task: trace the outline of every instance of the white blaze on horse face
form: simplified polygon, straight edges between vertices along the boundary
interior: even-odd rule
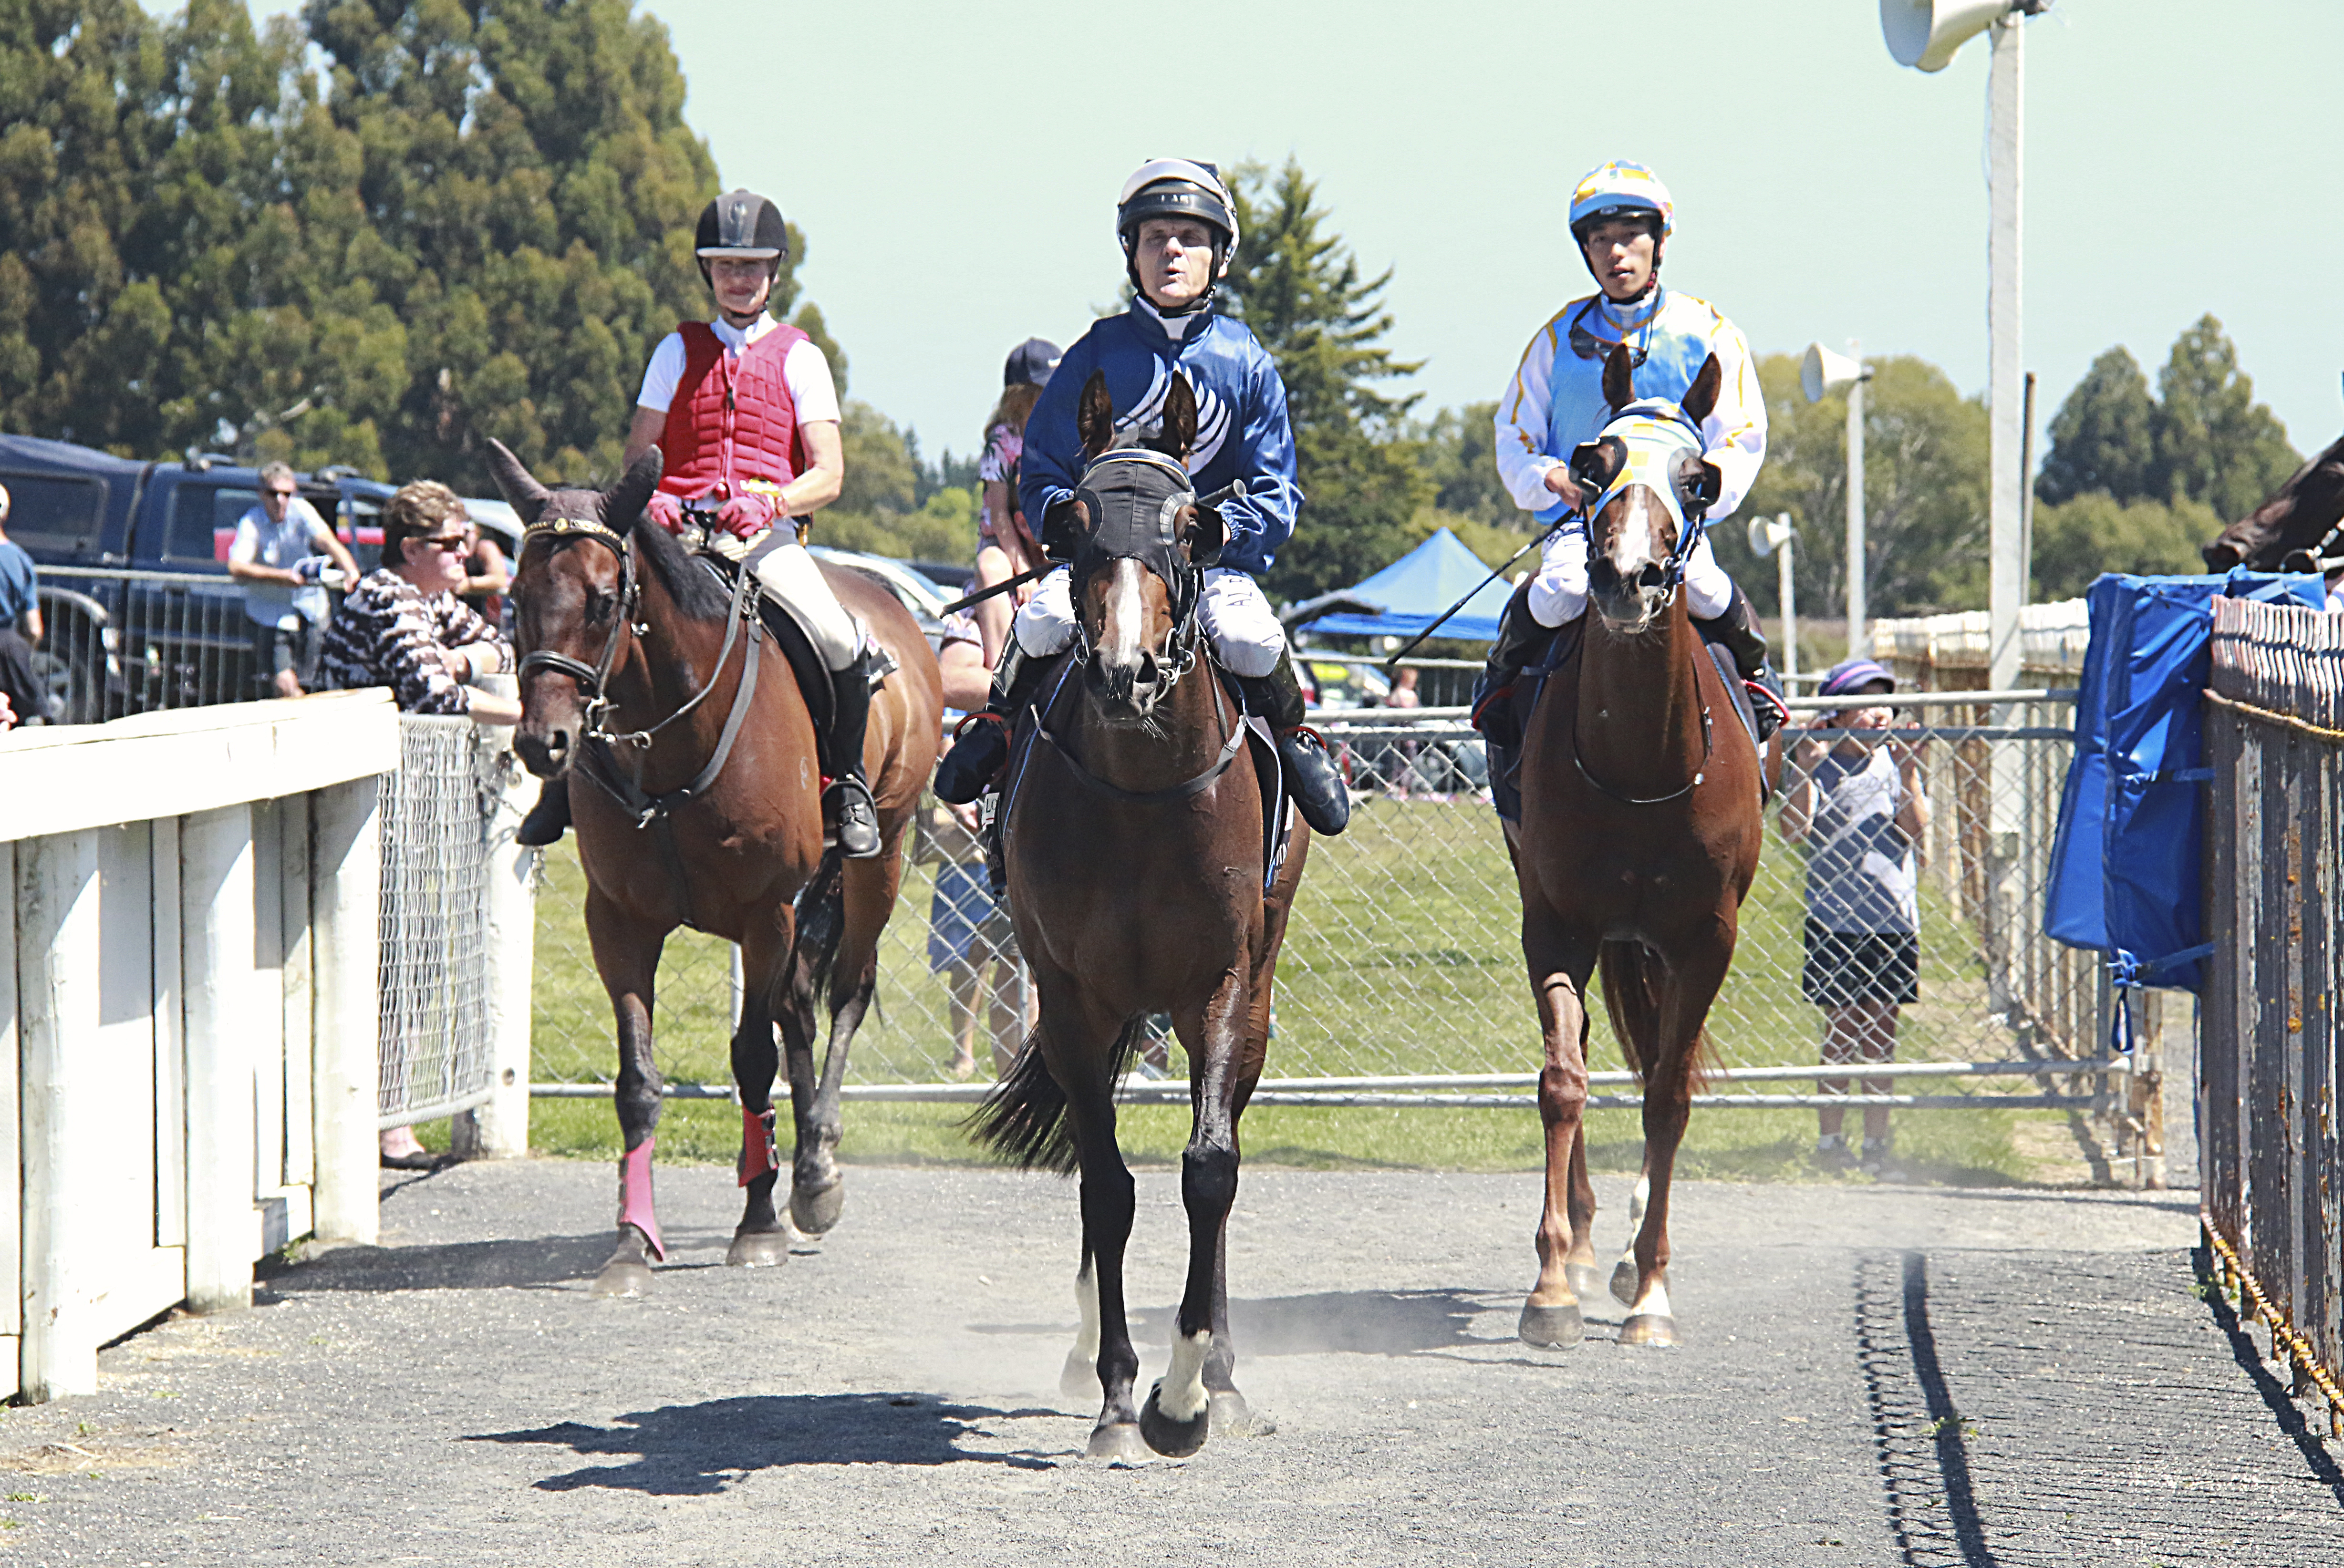
[[[1114,562],[1114,573],[1109,590],[1105,652],[1115,664],[1137,666],[1141,655],[1140,637],[1145,610],[1140,584],[1145,567],[1137,558],[1120,558]]]
[[[1633,486],[1628,490],[1626,513],[1613,540],[1612,553],[1613,564],[1624,578],[1657,558],[1654,544],[1654,530],[1650,504],[1650,492],[1642,486]]]
[[[1175,1337],[1171,1366],[1158,1390],[1157,1402],[1164,1414],[1182,1422],[1193,1421],[1207,1405],[1207,1394],[1201,1379],[1201,1370],[1213,1340],[1208,1328],[1194,1334]]]

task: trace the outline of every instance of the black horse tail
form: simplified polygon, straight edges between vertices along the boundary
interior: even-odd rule
[[[1611,1025],[1628,1065],[1641,1083],[1658,1064],[1656,1054],[1660,1047],[1661,1000],[1665,970],[1658,955],[1633,941],[1607,940],[1599,945],[1598,970]],[[1691,1087],[1698,1090],[1704,1081],[1713,1051],[1705,1028],[1694,1041],[1688,1069]]]
[[[834,849],[825,853],[813,876],[800,890],[794,901],[796,969],[804,997],[834,1013],[842,1000],[835,990],[840,978],[833,971],[845,928],[843,859]]]
[[[972,1135],[1025,1170],[1044,1169],[1064,1176],[1076,1171],[1080,1157],[1068,1117],[1066,1093],[1046,1065],[1038,1028],[1026,1040],[1011,1068],[969,1121]],[[1114,1042],[1108,1065],[1108,1082],[1120,1081],[1139,1045],[1146,1023],[1144,1016],[1129,1021]]]

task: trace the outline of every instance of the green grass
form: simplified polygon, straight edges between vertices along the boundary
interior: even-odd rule
[[[1494,816],[1483,805],[1377,799],[1364,803],[1343,838],[1314,845],[1279,977],[1271,1074],[1531,1071],[1540,1059],[1534,1011],[1519,951],[1517,895]],[[1313,1168],[1519,1170],[1541,1165],[1541,1129],[1533,1111],[1260,1107],[1244,1123],[1248,1160]],[[1803,915],[1797,854],[1773,837],[1743,917],[1735,969],[1711,1022],[1719,1057],[1732,1065],[1814,1061],[1819,1015],[1796,991]],[[580,917],[584,881],[570,840],[549,855],[539,910],[534,1033],[538,1081],[607,1081],[616,1067],[609,1008],[592,968]],[[949,1052],[946,997],[924,954],[933,869],[914,865],[883,946],[880,1003],[855,1042],[854,1081],[936,1081]],[[1969,930],[1955,915],[1945,878],[1925,878],[1922,1003],[1905,1010],[1899,1055],[1909,1061],[2007,1054],[2007,1039],[1991,1020]],[[670,940],[661,966],[657,1057],[669,1081],[729,1084],[727,947],[712,939],[681,931]],[[2019,1151],[2016,1130],[2027,1121],[2061,1123],[2056,1111],[1900,1111],[1896,1123],[1901,1162],[1918,1179],[1975,1183],[2028,1180],[2036,1168]],[[1696,1113],[1681,1168],[1689,1176],[1739,1180],[1814,1179],[1812,1111],[1734,1110]],[[959,1130],[965,1106],[849,1104],[844,1155],[872,1163],[977,1162],[985,1159]],[[613,1159],[619,1149],[608,1101],[538,1101],[532,1108],[532,1144],[547,1153]],[[738,1145],[738,1113],[730,1104],[671,1101],[661,1123],[661,1158],[731,1163]],[[1134,1163],[1174,1161],[1187,1133],[1187,1112],[1177,1107],[1133,1107],[1120,1121],[1125,1149]],[[1591,1156],[1601,1170],[1633,1170],[1642,1146],[1634,1111],[1591,1113]],[[1592,1066],[1623,1065],[1599,1007],[1591,1034]],[[1931,1089],[2008,1091],[2006,1082],[1930,1084]]]

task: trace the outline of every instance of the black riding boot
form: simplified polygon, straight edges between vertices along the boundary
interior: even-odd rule
[[[1760,746],[1779,729],[1787,716],[1782,682],[1768,662],[1768,646],[1753,608],[1737,583],[1733,601],[1723,614],[1712,619],[1695,618],[1696,628],[1705,640],[1723,646],[1730,652],[1750,692]]]
[[[568,777],[564,776],[544,781],[537,801],[515,830],[515,843],[524,847],[543,848],[559,841],[571,822]]]
[[[862,653],[844,670],[834,672],[834,718],[830,734],[833,779],[823,797],[825,827],[832,830],[844,859],[871,859],[881,853],[881,834],[875,804],[865,777],[863,748],[869,710],[870,680],[867,653]]]
[[[1526,662],[1556,631],[1538,622],[1528,606],[1530,584],[1527,580],[1516,588],[1501,617],[1499,632],[1472,695],[1471,722],[1491,747],[1509,753],[1519,750],[1521,739],[1511,699],[1514,684]]]
[[[1339,835],[1348,825],[1349,804],[1347,787],[1321,737],[1304,727],[1306,706],[1289,653],[1281,652],[1278,664],[1267,677],[1238,678],[1248,709],[1270,725],[1288,786],[1302,816],[1313,831],[1325,836]]]
[[[1014,636],[1007,642],[995,670],[992,692],[986,707],[963,722],[952,745],[938,764],[934,783],[935,794],[946,804],[970,805],[995,784],[1008,759],[1015,716],[1033,696],[1032,688],[1048,666],[1048,659],[1027,658]]]

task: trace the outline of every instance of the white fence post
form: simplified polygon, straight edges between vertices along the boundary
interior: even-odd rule
[[[18,1020],[15,892],[16,848],[13,842],[0,842],[0,1356],[21,1369],[23,1284],[22,1213],[19,1074],[21,1059]],[[17,1374],[11,1374],[6,1392],[14,1392]]]
[[[515,843],[511,836],[536,797],[539,782],[521,769],[510,769],[491,823],[487,880],[487,994],[492,1096],[473,1112],[472,1153],[485,1158],[522,1158],[528,1153],[535,922],[534,881],[538,854]],[[505,732],[496,731],[480,744],[500,746]]]
[[[103,1067],[75,1046],[95,1036],[101,1018],[98,829],[86,829],[29,840],[19,849],[16,885],[16,956],[21,1027],[23,1204],[21,1391],[34,1403],[96,1391],[96,1337],[83,1261],[75,1257],[71,1204],[85,1165],[107,1160],[106,1084],[76,1084],[75,1070]]]
[[[256,1204],[256,1044],[264,1031],[274,1041],[281,1032],[262,1008],[255,966],[256,895],[252,809],[241,804],[188,815],[180,827],[182,966],[187,1140],[187,1300],[197,1313],[251,1305],[251,1265],[258,1254],[260,1239]]]
[[[379,1238],[377,1101],[379,1074],[378,921],[381,879],[379,779],[368,777],[318,789],[312,796],[312,864],[315,876],[312,945],[316,967],[312,1091],[314,1097],[314,1231],[318,1240],[373,1244]]]

